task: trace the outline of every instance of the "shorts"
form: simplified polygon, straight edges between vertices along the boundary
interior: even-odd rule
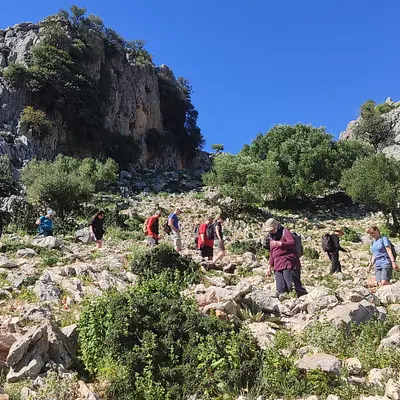
[[[223,240],[222,241],[220,240],[216,240],[214,241],[215,245],[216,251],[219,252],[225,251],[225,246]]]
[[[174,246],[177,251],[181,251],[182,249],[182,243],[181,236],[179,232],[172,231],[172,239],[174,243]]]
[[[213,257],[213,247],[208,246],[203,246],[200,250],[201,252],[201,256],[204,258],[209,258]]]
[[[388,264],[378,267],[375,268],[375,273],[376,281],[377,283],[383,280],[388,281],[392,278],[392,275],[393,269],[391,264]]]
[[[148,236],[148,239],[147,244],[151,246],[158,245],[158,238],[155,238],[151,236]]]
[[[96,233],[94,234],[95,238],[95,241],[98,241],[103,239],[103,233]]]

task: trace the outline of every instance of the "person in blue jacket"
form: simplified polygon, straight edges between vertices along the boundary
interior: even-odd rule
[[[39,235],[48,236],[53,236],[53,224],[54,212],[50,209],[48,209],[46,215],[42,216],[36,220],[36,225],[38,225],[38,233]]]

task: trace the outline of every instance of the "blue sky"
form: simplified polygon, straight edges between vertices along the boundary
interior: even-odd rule
[[[115,29],[126,39],[145,39],[157,65],[163,63],[171,67],[177,76],[187,76],[194,88],[193,101],[200,114],[199,124],[207,141],[207,149],[214,143],[222,143],[229,152],[237,152],[260,132],[266,132],[276,123],[310,123],[316,126],[325,126],[329,132],[337,136],[358,113],[360,105],[369,98],[382,103],[388,96],[400,101],[400,80],[398,76],[400,60],[398,21],[400,10],[399,0],[294,0],[230,0],[147,0],[139,1],[117,0],[80,0],[77,4],[102,17],[106,25]],[[18,0],[13,2],[3,2],[0,15],[0,27],[4,28],[19,22],[37,21],[61,8],[68,8],[74,1]]]

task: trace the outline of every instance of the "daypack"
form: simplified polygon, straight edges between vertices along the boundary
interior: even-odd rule
[[[194,242],[197,246],[198,242],[199,234],[199,230],[200,224],[197,224],[194,229]]]
[[[291,232],[294,238],[295,243],[296,247],[295,249],[297,257],[300,259],[303,256],[304,252],[303,246],[302,244],[302,240],[301,236],[294,232]]]
[[[206,231],[206,235],[209,240],[214,240],[216,237],[215,223],[214,223],[207,225]]]
[[[168,220],[164,223],[163,228],[164,232],[169,235],[170,233],[171,235],[172,230],[171,226],[168,224]]]
[[[389,239],[390,238],[387,238],[389,242],[393,255],[395,261],[396,261],[397,255],[397,253],[395,247]],[[383,235],[381,238],[383,239]]]
[[[148,233],[147,227],[148,223],[148,222],[151,217],[149,217],[145,219],[142,230],[143,230],[143,233],[146,237]]]
[[[332,238],[332,235],[327,233],[322,238],[322,248],[324,252],[329,253],[333,253],[338,250],[337,249],[335,244]]]

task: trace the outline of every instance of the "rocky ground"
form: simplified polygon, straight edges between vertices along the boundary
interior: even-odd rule
[[[184,211],[181,220],[184,254],[200,262],[204,273],[203,282],[184,291],[181,295],[193,297],[204,314],[213,312],[221,318],[237,320],[247,325],[261,347],[266,348],[272,344],[277,331],[286,329],[294,333],[300,333],[314,321],[329,321],[335,326],[357,324],[374,319],[383,320],[400,309],[400,283],[395,275],[392,285],[376,289],[371,275],[367,273],[369,238],[361,233],[371,222],[382,226],[384,222],[382,215],[363,216],[352,211],[353,218],[330,218],[329,214],[321,212],[314,215],[275,215],[290,229],[302,235],[305,253],[302,259],[302,280],[309,294],[298,299],[294,295],[277,296],[273,278],[266,276],[267,259],[262,251],[238,251],[234,244],[238,242],[253,243],[256,249],[263,236],[260,223],[228,220],[224,228],[229,253],[218,265],[202,260],[195,249],[193,241],[193,229],[195,224],[203,221],[205,215],[215,215],[219,212],[217,195],[212,192],[192,192],[184,195],[146,194],[131,199],[131,208],[123,212],[132,215],[149,216],[157,209],[166,210],[161,222],[166,219],[168,213],[178,206]],[[129,271],[128,266],[137,249],[147,244],[137,231],[131,238],[111,229],[106,235],[103,251],[94,251],[94,244],[76,243],[71,236],[36,240],[28,236],[6,234],[2,238],[0,262],[0,366],[5,376],[4,391],[0,399],[46,399],[43,394],[54,378],[51,371],[58,370],[57,378],[76,388],[70,399],[97,399],[96,389],[76,377],[71,371],[80,367],[76,354],[77,338],[76,324],[78,320],[82,300],[91,296],[98,296],[112,286],[121,290],[135,283],[137,277]],[[378,392],[385,396],[360,397],[366,399],[400,399],[400,384],[397,370],[386,368],[368,370],[357,357],[342,358],[324,352],[316,345],[298,350],[297,368],[306,370],[321,369],[328,374],[340,374],[346,368],[350,382],[379,387]],[[341,244],[350,251],[342,256],[343,273],[329,275],[329,261],[320,249],[321,235],[338,226],[348,228],[353,234],[345,237]],[[393,327],[378,348],[395,350],[400,344],[400,325]],[[207,200],[212,199],[215,206],[210,206]],[[339,399],[332,395],[329,400]],[[163,241],[171,241],[166,236]]]

